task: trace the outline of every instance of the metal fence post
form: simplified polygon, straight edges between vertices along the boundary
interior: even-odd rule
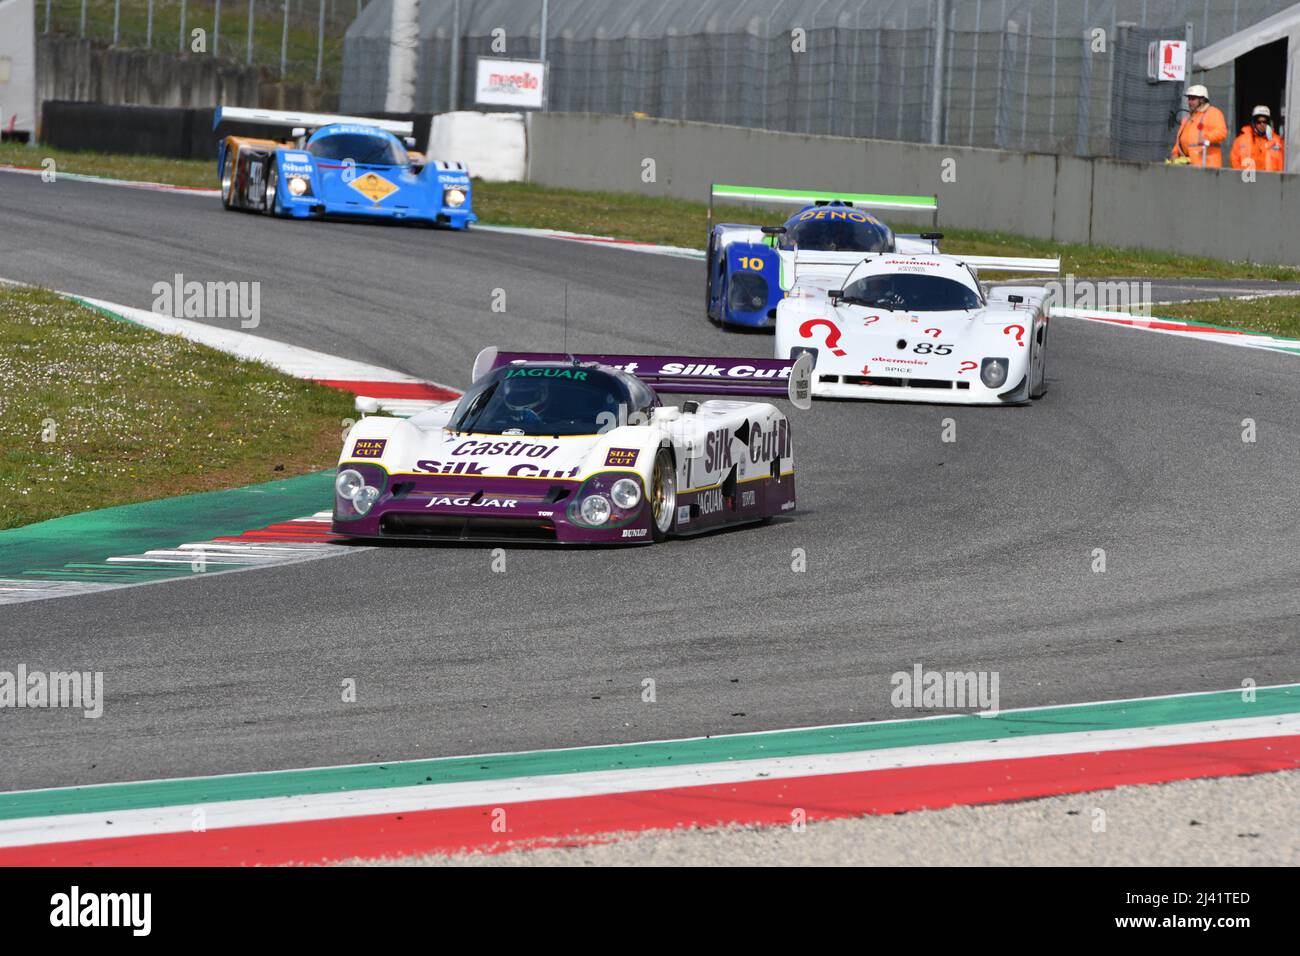
[[[85,38],[85,31],[87,12],[87,0],[81,0],[79,35],[81,38]]]
[[[178,40],[178,52],[185,53],[186,22],[187,6],[187,0],[181,0],[179,29]]]
[[[906,84],[907,45],[908,23],[911,5],[904,7],[903,32],[903,46],[898,74],[897,93],[897,100],[896,139],[902,140],[904,100],[904,95]]]
[[[211,54],[215,56],[220,56],[219,46],[220,36],[221,8],[221,0],[215,0],[214,11],[214,18],[213,39],[211,49]]]
[[[880,88],[883,23],[884,9],[882,5],[878,13],[875,31],[873,54],[874,58],[873,71],[873,94],[870,99],[872,106],[872,138],[878,138],[881,93]]]
[[[981,3],[976,6],[976,13],[974,43],[972,57],[970,87],[970,98],[968,132],[968,144],[973,146],[975,141],[974,132],[976,116],[976,97],[980,40],[981,17],[983,4]]]
[[[247,33],[247,44],[246,63],[252,64],[253,60],[253,43],[255,16],[255,0],[248,0]]]
[[[458,110],[460,70],[459,66],[460,56],[460,21],[461,5],[460,0],[454,0],[453,9],[453,24],[452,29],[449,84],[449,112]]]
[[[1032,8],[1026,16],[1024,51],[1024,70],[1021,115],[1021,128],[1020,147],[1024,150],[1027,140],[1029,90],[1030,78],[1030,66],[1032,39]]]
[[[546,59],[547,45],[549,10],[549,0],[542,0],[541,20],[539,28],[539,60],[544,63]]]
[[[287,38],[290,10],[290,0],[283,0],[283,16],[282,37],[280,59],[280,75],[282,81],[285,78],[287,69]]]
[[[116,47],[119,43],[120,31],[121,0],[115,0],[114,5],[113,39],[111,44]]]
[[[1059,0],[1053,0],[1052,7],[1051,56],[1051,78],[1049,104],[1049,140],[1055,148],[1056,99],[1057,95],[1057,49],[1059,5]]]
[[[48,34],[50,29],[51,11],[51,4],[52,0],[45,0],[44,34]]]
[[[154,13],[154,0],[148,0],[147,7],[146,32],[146,47],[152,48],[153,23]]]
[[[321,81],[323,58],[323,35],[325,23],[325,0],[320,0],[318,28],[318,46],[315,76],[315,82],[318,86]]]
[[[943,81],[946,35],[946,22],[947,8],[945,0],[936,0],[934,61],[932,65],[929,142],[933,145],[940,144],[942,135]]]

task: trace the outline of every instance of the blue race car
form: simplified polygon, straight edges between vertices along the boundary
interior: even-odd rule
[[[465,230],[477,217],[472,211],[470,174],[462,163],[431,161],[406,147],[414,145],[411,122],[219,107],[215,114],[214,129],[223,122],[290,130],[285,139],[262,139],[233,134],[222,137],[218,150],[218,171],[224,208],[259,211],[269,215],[296,218],[344,218],[389,219]]]
[[[707,318],[723,326],[772,329],[775,325],[777,304],[792,291],[797,277],[818,278],[831,287],[861,261],[865,252],[926,252],[936,248],[932,232],[918,236],[895,236],[890,227],[865,210],[898,209],[938,216],[935,197],[849,194],[743,186],[713,185],[710,192],[706,290]],[[794,204],[803,207],[780,226],[758,226],[713,222],[713,204],[716,197],[735,202]]]

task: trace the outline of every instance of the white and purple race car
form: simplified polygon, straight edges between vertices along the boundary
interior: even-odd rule
[[[472,385],[463,397],[405,419],[367,415],[350,429],[338,465],[333,522],[334,532],[357,538],[628,544],[658,542],[671,535],[690,535],[734,524],[765,521],[795,508],[793,448],[789,418],[773,404],[725,399],[663,404],[658,393],[674,392],[745,397],[785,397],[803,409],[810,406],[811,357],[792,360],[516,353],[485,349],[475,361]]]

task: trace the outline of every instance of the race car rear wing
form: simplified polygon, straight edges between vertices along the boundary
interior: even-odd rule
[[[812,355],[802,354],[795,360],[739,358],[707,358],[672,356],[503,352],[490,346],[482,350],[476,358],[472,375],[473,382],[496,368],[530,362],[562,362],[574,364],[594,363],[618,369],[633,375],[662,393],[697,393],[725,395],[786,397],[799,409],[811,408]]]
[[[322,114],[233,107],[218,107],[215,112],[213,126],[214,130],[224,121],[289,129],[297,128],[312,129],[338,123],[349,123],[378,128],[400,137],[413,135],[414,122],[329,114]]]
[[[1028,258],[985,256],[955,256],[977,270],[1002,272],[1060,274],[1061,259],[1057,258]]]
[[[931,214],[933,223],[937,225],[938,209],[937,196],[919,196],[843,193],[736,185],[711,184],[708,207],[708,222],[710,234],[712,230],[714,201],[718,199],[736,202],[752,202],[768,204],[799,205],[803,206],[833,201],[840,201],[871,210],[902,210]]]

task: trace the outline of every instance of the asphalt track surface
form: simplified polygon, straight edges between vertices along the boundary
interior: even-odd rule
[[[985,409],[826,402],[794,415],[799,511],[770,525],[621,551],[509,548],[504,573],[493,573],[490,547],[390,546],[323,561],[0,608],[0,668],[104,670],[105,715],[94,721],[66,711],[8,711],[0,740],[0,790],[650,739],[914,716],[890,706],[890,674],[904,669],[997,670],[1003,708],[1279,683],[1300,678],[1300,377],[1295,357],[1061,319],[1052,324],[1048,396],[1031,407]],[[563,343],[565,285],[571,350],[769,356],[769,337],[721,332],[703,320],[700,263],[520,236],[281,221],[223,212],[215,200],[0,175],[0,275],[149,309],[155,281],[260,280],[262,321],[255,333],[463,387],[481,346],[552,350]],[[357,680],[358,702],[341,702],[344,679]],[[507,312],[490,311],[495,288],[506,290]],[[1255,419],[1259,440],[1242,442],[1244,418]],[[945,418],[956,421],[956,442],[942,441]],[[656,702],[643,702],[643,679],[654,679]],[[791,570],[796,548],[806,556],[806,572]],[[1105,549],[1105,572],[1094,572],[1095,549]]]

